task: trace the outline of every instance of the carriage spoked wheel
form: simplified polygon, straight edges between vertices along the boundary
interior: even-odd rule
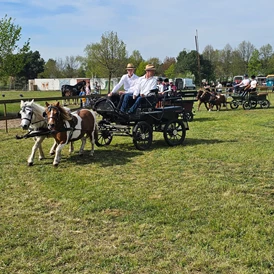
[[[252,109],[253,107],[253,109],[256,108],[257,104],[257,100],[255,99],[251,99],[243,101],[243,108],[246,110]]]
[[[152,128],[148,123],[144,121],[141,121],[137,123],[133,129],[133,142],[135,146],[138,150],[145,150],[149,149],[152,143]]]
[[[243,109],[248,110],[250,110],[252,106],[251,103],[251,101],[247,100],[245,100],[245,102],[244,100],[242,104],[243,108]]]
[[[166,142],[169,146],[174,146],[182,144],[185,138],[186,134],[186,130],[182,120],[176,119],[177,120],[172,120],[170,121],[165,125],[163,135]]]
[[[261,108],[269,108],[270,107],[270,103],[267,99],[263,101],[262,101],[260,105]]]
[[[110,144],[112,140],[113,136],[112,133],[106,126],[110,125],[110,122],[102,120],[98,124],[98,137],[95,141],[95,144],[99,147],[106,146]]]
[[[186,111],[185,116],[186,121],[190,122],[194,120],[193,119],[194,116],[192,112],[187,112]]]
[[[235,100],[232,100],[230,103],[231,110],[232,109],[237,109],[239,106],[239,102]]]
[[[256,108],[257,104],[257,100],[255,99],[250,99],[251,108]]]

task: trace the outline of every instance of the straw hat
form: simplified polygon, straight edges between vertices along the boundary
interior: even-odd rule
[[[154,66],[155,65],[149,64],[147,66],[146,64],[145,70],[148,71],[155,71],[156,70]]]
[[[126,69],[135,69],[134,65],[132,63],[128,63]]]

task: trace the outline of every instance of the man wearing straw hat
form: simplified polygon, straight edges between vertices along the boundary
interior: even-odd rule
[[[134,87],[134,91],[133,94],[128,93],[127,95],[126,93],[120,110],[122,114],[125,113],[129,104],[132,99],[135,101],[134,103],[127,113],[129,114],[133,114],[141,103],[142,100],[150,94],[151,90],[153,90],[157,89],[157,81],[156,77],[154,77],[155,72],[155,68],[153,64],[150,64],[146,65],[145,70],[146,71],[145,75],[139,78],[137,83]]]
[[[131,63],[129,63],[126,68],[127,72],[127,74],[124,74],[121,78],[118,84],[115,85],[112,90],[108,95],[109,97],[113,96],[112,99],[112,101],[119,101],[119,103],[118,108],[119,108],[122,102],[124,94],[129,93],[133,93],[132,87],[135,85],[139,77],[136,75],[134,73],[135,68],[133,64]],[[124,89],[119,91],[119,90],[123,85]]]

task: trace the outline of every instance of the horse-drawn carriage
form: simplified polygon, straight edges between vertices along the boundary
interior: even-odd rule
[[[103,118],[98,123],[98,138],[95,142],[97,146],[105,146],[110,144],[114,135],[119,136],[128,136],[133,138],[133,142],[136,148],[140,150],[144,150],[149,149],[152,143],[153,136],[153,132],[162,132],[166,143],[170,146],[175,146],[183,143],[186,135],[186,130],[189,129],[183,106],[181,105],[172,104],[166,105],[161,108],[156,108],[156,95],[145,97],[145,99],[139,107],[134,115],[122,115],[117,107],[117,104],[112,101],[108,98],[102,98],[97,101],[94,106],[94,110]]]
[[[231,95],[232,99],[230,102],[230,107],[233,109],[235,109],[239,107],[239,105],[242,105],[244,109],[249,109],[256,108],[258,104],[262,108],[269,108],[270,104],[270,101],[266,98],[268,98],[268,93],[266,92],[260,93],[254,92],[250,92],[245,95],[246,96],[240,95]]]

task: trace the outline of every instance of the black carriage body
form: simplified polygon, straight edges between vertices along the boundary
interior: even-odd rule
[[[152,132],[163,132],[166,142],[171,146],[181,144],[185,138],[185,131],[189,129],[188,123],[184,114],[184,109],[182,105],[172,105],[166,106],[157,109],[151,99],[147,102],[139,107],[134,115],[121,115],[119,111],[111,100],[107,98],[101,98],[95,104],[94,109],[98,114],[102,116],[102,120],[98,122],[99,132],[99,140],[101,137],[101,141],[95,143],[99,146],[110,144],[114,135],[121,136],[131,136],[137,149],[144,150],[150,147],[152,140]]]

